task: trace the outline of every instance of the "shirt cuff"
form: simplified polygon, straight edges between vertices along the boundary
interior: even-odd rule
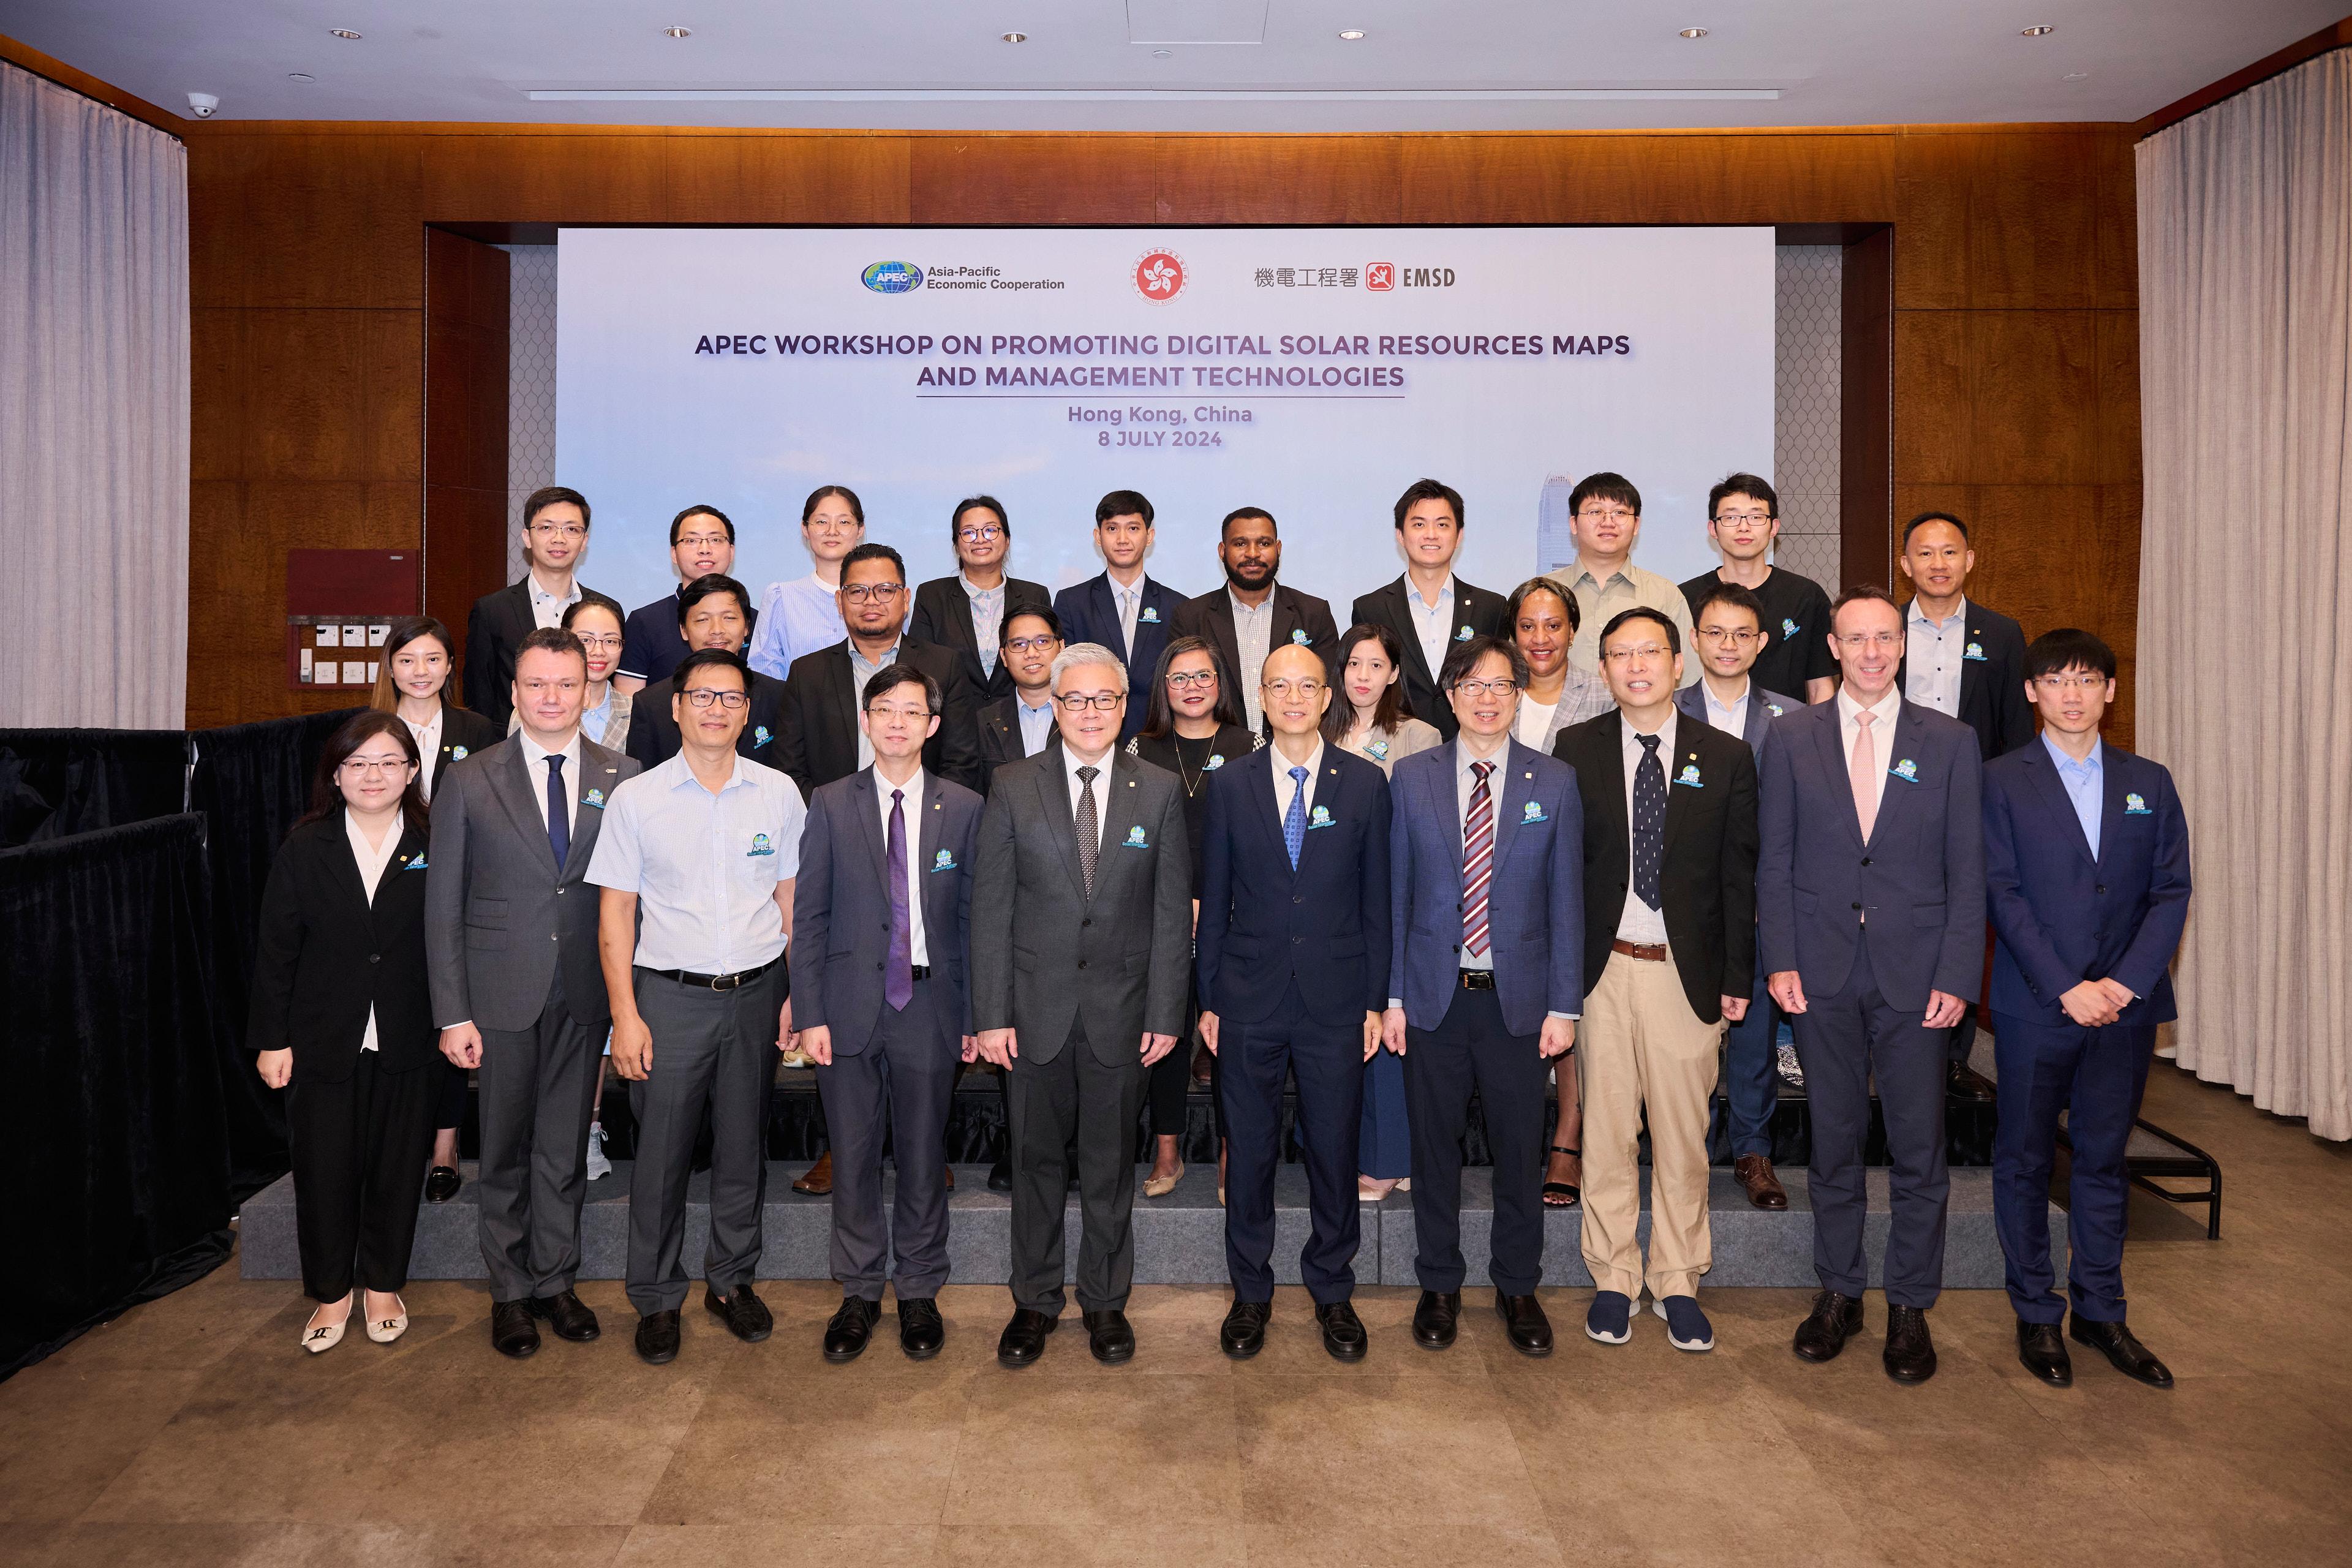
[[[1580,1021],[1580,1014],[1559,1011],[1551,1011],[1547,1014],[1548,1018],[1570,1021]]]
[[[1404,1005],[1402,998],[1391,996],[1388,999],[1387,1005],[1390,1009],[1402,1010]]]

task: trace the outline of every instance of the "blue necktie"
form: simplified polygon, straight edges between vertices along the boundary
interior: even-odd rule
[[[1294,766],[1287,771],[1294,783],[1294,790],[1283,824],[1284,838],[1292,869],[1296,872],[1301,857],[1306,823],[1304,802],[1304,786],[1308,772],[1304,766]]]
[[[559,874],[566,865],[569,845],[569,824],[562,773],[564,758],[560,753],[548,756],[549,771],[546,796],[548,836]]]
[[[887,835],[887,872],[889,887],[891,927],[886,979],[886,1000],[894,1011],[903,1011],[912,999],[911,932],[907,881],[908,856],[902,790],[893,789]]]
[[[1663,857],[1663,819],[1665,813],[1667,792],[1664,774],[1659,757],[1660,735],[1635,735],[1643,753],[1636,768],[1632,800],[1631,845],[1633,893],[1653,911],[1661,908],[1661,878]]]

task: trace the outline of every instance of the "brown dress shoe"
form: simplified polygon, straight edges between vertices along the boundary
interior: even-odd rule
[[[792,1184],[792,1190],[808,1195],[828,1195],[833,1188],[833,1166],[831,1152],[829,1150],[821,1155],[813,1166],[800,1178]]]
[[[1736,1159],[1734,1168],[1735,1178],[1753,1206],[1760,1210],[1783,1211],[1789,1207],[1786,1191],[1775,1173],[1771,1162],[1767,1155],[1743,1155]]]

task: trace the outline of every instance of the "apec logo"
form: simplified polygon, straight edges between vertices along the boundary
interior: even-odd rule
[[[868,289],[884,294],[902,294],[919,289],[924,283],[924,271],[914,264],[887,259],[871,264],[862,272],[861,280]]]

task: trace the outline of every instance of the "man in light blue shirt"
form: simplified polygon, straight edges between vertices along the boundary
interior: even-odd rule
[[[2039,738],[2048,752],[2076,816],[2095,862],[2100,850],[2104,783],[2104,744],[2094,732],[2087,754],[2079,759],[2068,752],[2055,739],[2052,731],[2045,728]]]

